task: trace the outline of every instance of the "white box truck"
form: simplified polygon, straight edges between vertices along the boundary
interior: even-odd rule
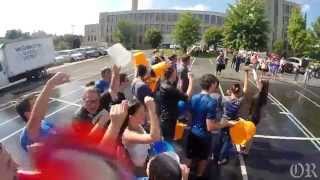
[[[46,74],[46,67],[54,62],[55,51],[54,50],[53,41],[51,37],[47,37],[45,38],[40,38],[24,40],[8,42],[0,45],[0,89],[7,86],[11,83],[25,78],[28,80],[41,77],[44,74]]]

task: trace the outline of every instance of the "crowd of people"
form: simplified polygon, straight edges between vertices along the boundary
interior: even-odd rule
[[[228,129],[236,124],[239,118],[249,120],[258,125],[263,113],[263,106],[267,103],[268,87],[268,81],[258,78],[256,83],[259,90],[249,89],[248,83],[250,67],[243,70],[245,75],[243,84],[234,84],[228,89],[226,98],[219,91],[220,80],[211,73],[203,75],[200,79],[201,92],[193,92],[194,82],[190,67],[191,56],[185,55],[180,57],[173,55],[167,58],[155,51],[150,63],[155,64],[165,61],[168,65],[162,77],[157,79],[156,85],[149,83],[148,79],[154,77],[154,73],[149,66],[139,65],[135,67],[135,77],[131,83],[126,74],[121,72],[121,68],[116,65],[101,70],[101,80],[88,83],[82,97],[83,104],[75,114],[70,127],[71,136],[67,136],[46,119],[50,97],[56,87],[69,81],[69,75],[62,73],[56,73],[45,85],[40,93],[26,96],[16,105],[16,110],[26,124],[25,129],[21,132],[20,144],[24,151],[29,152],[32,159],[37,159],[39,153],[48,155],[35,164],[40,164],[46,169],[37,169],[36,176],[48,179],[89,179],[113,179],[114,175],[110,171],[110,167],[115,167],[121,164],[127,174],[133,174],[136,179],[165,180],[207,179],[206,169],[211,158],[219,165],[227,164],[230,157],[230,151],[233,147]],[[92,158],[83,159],[85,163],[75,159],[78,153],[73,153],[64,159],[60,157],[51,156],[43,152],[46,146],[57,148],[69,148],[68,143],[73,144],[72,148],[81,151],[93,150],[95,155],[106,153],[107,148],[110,161],[97,162]],[[169,146],[176,143],[174,138],[177,121],[180,116],[184,117],[187,127],[184,134],[184,147],[187,160],[182,165],[181,157],[174,151],[152,152],[154,145],[160,142]],[[29,176],[17,173],[17,166],[5,149],[1,147],[0,171],[5,179],[25,178]],[[222,53],[217,59],[217,72],[221,72],[225,59]],[[252,140],[241,147],[241,153],[248,155]],[[232,67],[235,66],[236,71],[240,71],[240,62],[236,58],[232,60]],[[107,170],[101,170],[101,164],[107,163],[112,164]],[[51,166],[60,169],[59,173],[54,173],[48,170]],[[124,89],[131,88],[131,95],[125,95]],[[49,141],[50,137],[61,137],[53,143]],[[124,179],[129,176],[117,175],[118,179]],[[69,142],[66,137],[71,137],[76,141]],[[80,146],[73,142],[80,142]],[[131,101],[129,96],[134,96]]]

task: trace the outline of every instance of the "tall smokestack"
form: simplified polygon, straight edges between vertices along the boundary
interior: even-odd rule
[[[138,0],[132,0],[132,11],[137,11],[138,9]]]

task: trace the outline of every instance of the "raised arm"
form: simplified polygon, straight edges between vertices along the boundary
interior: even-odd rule
[[[149,97],[145,97],[145,102],[147,109],[150,121],[150,133],[148,134],[140,134],[130,130],[126,130],[123,136],[123,140],[128,143],[137,144],[149,144],[157,141],[161,139],[161,133],[160,128],[159,119],[156,113],[155,103],[153,98]]]
[[[189,81],[188,90],[187,88],[186,94],[189,98],[190,99],[192,95],[193,87],[193,75],[190,73],[188,73],[188,77]]]
[[[128,112],[128,102],[126,101],[124,101],[120,104],[119,104],[111,106],[110,113],[110,117],[111,121],[101,141],[100,140],[100,145],[102,148],[112,146],[113,146],[114,149],[116,144],[119,136],[120,130],[124,122]]]
[[[114,65],[112,69],[112,72],[111,83],[109,91],[113,100],[116,99],[117,95],[118,91],[119,93],[120,83],[120,70],[121,68],[115,65]]]
[[[57,73],[49,80],[48,81],[37,98],[33,106],[30,118],[26,125],[26,127],[28,134],[32,140],[34,140],[38,137],[40,132],[39,132],[41,125],[41,120],[43,120],[44,119],[48,109],[48,104],[50,97],[50,96],[53,91],[55,87],[59,85],[69,81],[69,77],[67,74],[61,73]]]
[[[246,94],[248,93],[248,88],[249,74],[249,69],[245,69],[244,82],[243,93]]]

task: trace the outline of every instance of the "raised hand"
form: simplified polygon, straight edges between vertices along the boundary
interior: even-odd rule
[[[146,106],[149,111],[154,112],[155,112],[155,103],[154,98],[147,96],[146,96],[144,100]]]
[[[57,73],[50,79],[49,80],[47,84],[48,84],[54,87],[65,83],[70,81],[70,76],[65,73],[57,72],[59,73]]]
[[[115,105],[111,106],[110,112],[110,116],[111,122],[112,124],[118,127],[121,127],[125,120],[128,112],[128,101],[122,101],[122,103],[120,104]]]

